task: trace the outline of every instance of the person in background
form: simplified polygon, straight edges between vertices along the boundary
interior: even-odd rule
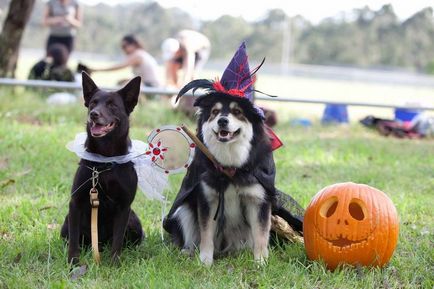
[[[195,70],[199,69],[205,64],[209,57],[211,46],[209,39],[204,35],[196,31],[190,30],[181,30],[175,37],[166,39],[162,44],[162,53],[166,68],[166,85],[170,87],[180,87],[192,80],[194,77]],[[178,71],[182,71],[182,77],[178,77]]]
[[[67,67],[67,62],[69,55],[69,53],[65,45],[59,43],[55,43],[50,45],[47,52],[46,57],[38,62],[32,67],[28,77],[30,79],[43,80],[66,81],[71,82],[75,80],[73,72]]]
[[[160,87],[160,82],[158,78],[158,65],[156,60],[149,53],[145,51],[142,45],[138,39],[133,35],[127,35],[122,38],[121,45],[123,52],[127,55],[126,59],[122,62],[106,68],[90,68],[91,72],[96,72],[113,71],[122,69],[127,67],[131,67],[135,76],[141,76],[142,82],[145,86],[154,87]]]
[[[82,11],[77,0],[49,0],[46,5],[44,15],[44,19],[43,21],[44,25],[50,27],[50,33],[47,42],[46,49],[55,43],[60,43],[66,46],[69,54],[72,52],[74,45],[74,39],[77,28],[81,27],[82,19]]]

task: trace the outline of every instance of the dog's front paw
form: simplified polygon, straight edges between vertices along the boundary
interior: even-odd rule
[[[188,247],[184,247],[181,251],[181,253],[187,256],[192,257],[194,256],[194,249],[192,249]]]
[[[267,264],[268,254],[268,248],[264,248],[260,250],[255,250],[254,255],[254,259],[257,263],[258,265],[263,266]]]
[[[268,258],[261,256],[262,257],[255,258],[255,262],[259,267],[266,266],[267,264],[267,262]]]
[[[212,252],[201,251],[200,254],[200,259],[203,264],[209,267],[210,266],[213,264],[213,252],[211,251]]]
[[[116,252],[111,254],[111,264],[114,266],[119,266],[121,262],[120,255],[120,254]]]
[[[78,265],[79,263],[79,254],[70,254],[68,257],[68,263],[72,266],[74,267]]]

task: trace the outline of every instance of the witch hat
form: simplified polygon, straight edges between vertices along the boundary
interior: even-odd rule
[[[220,81],[214,81],[214,87],[217,91],[222,92],[241,97],[245,97],[253,102],[253,91],[252,87],[254,82],[254,78],[252,73],[250,71],[246,49],[246,45],[244,41],[234,55],[229,64],[225,70],[222,76]]]
[[[211,81],[206,79],[202,79],[194,80],[182,88],[177,96],[177,100],[184,94],[193,88],[193,93],[199,88],[207,90],[208,93],[217,92],[223,93],[235,97],[247,98],[253,105],[253,96],[254,90],[253,86],[255,81],[255,74],[266,60],[264,59],[261,64],[252,71],[250,71],[246,49],[246,45],[244,41],[237,50],[229,64],[225,70],[220,80]],[[259,115],[264,118],[263,112],[260,108],[255,106]]]

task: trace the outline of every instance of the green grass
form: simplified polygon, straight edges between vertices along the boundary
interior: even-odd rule
[[[259,269],[255,264],[251,253],[246,251],[234,256],[219,260],[209,269],[202,266],[197,257],[189,258],[160,239],[161,207],[156,201],[149,201],[138,191],[133,207],[141,219],[147,237],[146,241],[136,248],[123,250],[120,266],[110,265],[107,249],[102,256],[102,265],[95,266],[90,252],[82,250],[81,263],[87,265],[87,273],[73,281],[67,262],[66,246],[59,236],[60,226],[66,213],[72,179],[77,166],[77,157],[66,150],[65,144],[84,128],[85,110],[79,104],[60,107],[46,107],[42,93],[26,90],[13,91],[2,88],[0,92],[0,288],[434,288],[433,268],[434,261],[433,240],[434,214],[432,208],[434,197],[434,140],[400,140],[381,137],[356,125],[333,127],[294,128],[287,125],[288,114],[282,114],[280,124],[276,131],[286,145],[275,153],[277,168],[277,186],[290,194],[304,206],[308,204],[312,196],[323,187],[337,182],[350,181],[369,184],[382,190],[390,196],[398,210],[401,224],[398,247],[389,265],[382,269],[356,269],[345,267],[334,272],[327,271],[321,263],[308,261],[301,245],[289,244],[271,249],[268,265]],[[154,101],[142,102],[132,115],[132,137],[144,140],[151,129],[162,124],[192,123],[170,110],[169,106]],[[172,176],[169,198],[173,200],[183,175]]]

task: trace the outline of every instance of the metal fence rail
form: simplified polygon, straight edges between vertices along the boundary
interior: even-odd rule
[[[49,88],[71,90],[81,90],[82,88],[81,83],[75,82],[52,81],[40,80],[24,80],[9,78],[0,78],[0,85],[11,86],[17,86],[39,88]],[[161,94],[159,95],[168,94],[174,94],[178,93],[178,90],[163,88],[146,87],[142,87],[140,92],[147,94]],[[98,86],[101,88],[107,90],[113,90],[120,89],[120,86]]]
[[[271,97],[259,95],[255,99],[261,100],[298,103],[317,104],[341,104],[351,106],[387,108],[404,108],[414,110],[427,110],[434,111],[434,106],[425,106],[427,105],[419,106],[410,105],[406,106],[387,104],[362,102],[340,101],[332,101],[312,98],[308,99],[305,98]],[[16,86],[40,88],[50,88],[70,90],[79,90],[82,88],[80,83],[74,82],[47,81],[41,80],[22,80],[7,78],[0,78],[0,86]],[[142,86],[141,92],[145,94],[162,95],[173,95],[178,93],[178,90],[174,89],[147,87]],[[105,86],[101,89],[114,90],[121,88],[119,87],[109,87]],[[190,92],[187,96],[193,96]]]

